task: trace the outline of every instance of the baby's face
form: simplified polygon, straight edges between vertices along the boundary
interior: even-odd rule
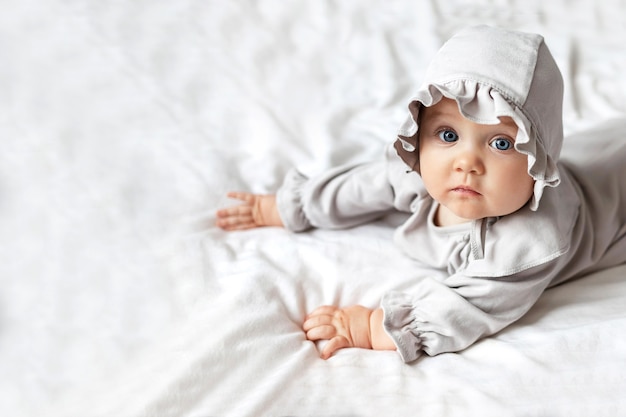
[[[454,100],[444,98],[434,106],[422,109],[419,132],[420,172],[426,188],[432,197],[439,202],[444,213],[438,213],[438,217],[447,220],[439,223],[458,223],[482,218],[507,215],[519,209],[528,202],[533,193],[534,180],[527,174],[527,157],[514,149],[517,127],[511,118],[504,117],[499,124],[493,125],[478,124],[468,120],[461,115]]]

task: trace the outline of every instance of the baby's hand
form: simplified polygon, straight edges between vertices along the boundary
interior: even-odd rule
[[[267,226],[283,226],[276,205],[276,199],[275,195],[259,195],[242,192],[230,192],[226,196],[243,201],[243,203],[239,205],[217,211],[217,216],[216,225],[221,228],[228,231],[249,229],[251,228]]]
[[[324,359],[328,359],[336,350],[352,347],[368,349],[372,348],[370,337],[370,317],[373,311],[361,306],[355,306],[343,309],[332,306],[323,306],[318,308],[306,317],[303,328],[306,334],[307,339],[312,341],[321,340],[327,340],[329,341],[323,349],[320,356]]]
[[[386,333],[383,326],[383,309],[371,310],[358,305],[342,309],[332,306],[323,306],[318,308],[306,317],[303,327],[307,339],[312,341],[321,340],[329,340],[321,353],[322,359],[327,359],[337,350],[350,347],[379,350],[395,350],[396,346],[393,341]]]

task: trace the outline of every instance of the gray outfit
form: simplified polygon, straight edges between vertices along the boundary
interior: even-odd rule
[[[424,352],[429,355],[462,350],[481,338],[496,333],[525,314],[546,288],[600,269],[626,262],[626,148],[620,142],[626,123],[572,140],[582,144],[593,143],[594,160],[589,160],[587,151],[573,152],[570,158],[558,161],[562,142],[562,82],[560,74],[541,36],[480,26],[460,32],[444,45],[429,68],[425,82],[409,105],[409,116],[400,129],[397,140],[379,161],[336,168],[318,176],[307,178],[296,170],[291,171],[277,194],[278,209],[284,224],[290,230],[301,231],[311,228],[346,228],[374,220],[392,211],[409,212],[409,218],[396,230],[394,241],[405,253],[434,272],[426,276],[418,276],[414,286],[408,292],[391,292],[383,295],[384,325],[404,361],[413,361]],[[515,148],[528,156],[528,174],[535,179],[534,195],[527,205],[507,216],[481,219],[455,226],[437,227],[433,221],[438,204],[425,190],[419,174],[418,148],[419,110],[438,102],[443,96],[456,100],[463,115],[476,123],[499,123],[498,115],[511,117],[518,126]]]

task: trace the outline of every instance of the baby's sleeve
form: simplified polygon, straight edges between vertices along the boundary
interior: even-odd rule
[[[542,266],[533,268],[512,276],[496,278],[477,278],[456,274],[443,281],[432,278],[422,278],[410,292],[390,292],[384,296],[381,305],[384,312],[384,326],[387,333],[393,340],[404,362],[410,362],[421,356],[423,352],[431,356],[446,352],[455,352],[465,349],[481,338],[494,334],[523,316],[534,304],[550,283],[556,269],[556,261]]]
[[[308,229],[312,227],[304,212],[303,203],[303,190],[308,178],[295,169],[291,169],[287,174],[281,187],[277,193],[277,207],[282,221],[285,228],[295,232],[300,232]]]
[[[313,227],[331,229],[347,228],[372,221],[394,209],[409,212],[411,203],[420,193],[420,180],[418,175],[408,169],[393,150],[388,150],[384,157],[379,160],[367,163],[346,165],[332,169],[318,176],[308,177],[294,169],[289,172],[277,193],[277,207],[282,221],[287,229],[298,232]]]

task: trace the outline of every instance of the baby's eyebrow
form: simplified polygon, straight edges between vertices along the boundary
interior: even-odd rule
[[[433,124],[447,124],[452,123],[455,119],[455,115],[453,115],[448,112],[443,111],[436,109],[428,112],[423,115],[421,122],[425,122]]]
[[[499,119],[501,124],[507,126],[511,127],[516,128],[518,127],[514,120],[511,117],[507,116],[498,116],[498,120]]]
[[[430,118],[437,117],[449,117],[456,116],[456,114],[451,113],[453,112],[443,110],[440,108],[426,107],[424,113],[425,116]]]

